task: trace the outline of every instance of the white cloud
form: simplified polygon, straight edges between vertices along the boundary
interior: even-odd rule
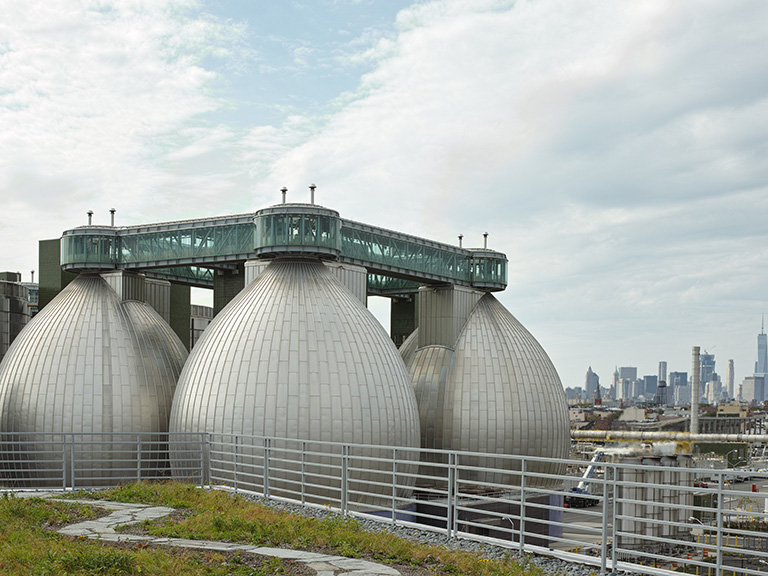
[[[757,315],[753,276],[768,264],[766,252],[744,248],[766,240],[766,156],[768,65],[760,55],[768,37],[768,7],[757,2],[723,3],[470,2],[448,0],[420,4],[398,15],[399,36],[384,39],[364,56],[379,59],[374,70],[363,77],[357,94],[315,136],[276,159],[266,183],[270,189],[289,179],[295,187],[317,181],[324,201],[349,217],[450,242],[461,232],[466,244],[480,245],[482,231],[491,231],[491,244],[510,255],[510,289],[500,297],[508,307],[552,339],[552,353],[568,384],[581,385],[578,362],[587,366],[588,349],[567,347],[552,328],[564,320],[585,326],[600,318],[602,338],[590,345],[607,347],[593,353],[607,364],[620,360],[620,346],[630,343],[639,351],[655,341],[660,348],[641,355],[659,360],[678,341],[689,342],[711,332],[731,340],[730,354],[746,373],[753,347],[734,331],[720,329],[734,313]],[[667,330],[670,321],[687,327]],[[709,310],[714,301],[723,309]]]
[[[567,385],[579,385],[589,363],[607,381],[614,364],[637,363],[641,372],[653,373],[655,360],[668,359],[671,369],[686,369],[691,345],[719,343],[718,354],[737,359],[737,374],[746,374],[752,361],[757,318],[763,310],[768,210],[768,61],[762,56],[768,41],[768,4],[754,0],[683,2],[609,2],[586,0],[434,0],[402,10],[389,28],[374,18],[357,29],[343,18],[324,20],[323,41],[308,42],[305,28],[293,35],[288,20],[278,36],[251,36],[245,21],[204,14],[193,1],[76,3],[64,2],[13,3],[0,20],[0,192],[16,200],[0,217],[0,241],[10,246],[19,233],[51,238],[72,225],[70,213],[114,205],[132,222],[251,210],[279,200],[279,187],[288,186],[291,199],[305,200],[309,182],[318,184],[317,199],[346,217],[451,243],[463,232],[466,245],[480,245],[483,231],[490,231],[490,244],[510,257],[510,288],[499,298],[546,345]],[[323,79],[367,67],[356,88],[322,106]],[[253,110],[268,109],[283,121],[269,124]],[[35,261],[34,245],[9,261]],[[31,224],[20,226],[11,214],[35,214]],[[303,22],[311,22],[311,5],[302,5]],[[343,1],[322,7],[342,10]],[[227,89],[239,82],[236,99]],[[279,45],[279,54],[262,50]]]

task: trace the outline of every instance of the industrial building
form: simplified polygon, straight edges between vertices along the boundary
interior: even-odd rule
[[[13,341],[33,316],[37,313],[38,287],[34,282],[21,282],[21,273],[13,272],[0,272],[0,362]]]
[[[67,433],[164,432],[179,434],[217,433],[359,443],[408,448],[431,447],[494,454],[514,454],[566,458],[569,447],[569,419],[562,385],[552,363],[539,343],[491,294],[506,288],[507,258],[486,246],[467,249],[340,218],[336,211],[314,204],[290,204],[285,202],[248,214],[121,227],[108,225],[89,224],[64,231],[60,239],[41,242],[40,296],[42,309],[12,345],[0,369],[0,433]],[[215,316],[187,358],[191,337],[190,287],[213,288]],[[388,335],[365,306],[368,294],[392,297],[392,334]],[[185,451],[170,447],[170,461],[181,466]],[[376,486],[376,469],[354,480]],[[98,458],[106,478],[110,468],[108,451]],[[544,473],[562,473],[560,463],[542,464]],[[405,340],[399,353],[393,342]]]

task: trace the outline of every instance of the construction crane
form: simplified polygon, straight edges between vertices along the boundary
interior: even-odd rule
[[[605,456],[605,451],[598,449],[594,454],[578,485],[570,490],[570,492],[565,498],[565,503],[566,507],[575,508],[583,508],[595,505],[598,501],[590,495],[589,487],[600,462],[602,462]]]

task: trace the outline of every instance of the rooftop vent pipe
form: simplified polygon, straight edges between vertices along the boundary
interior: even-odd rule
[[[484,249],[487,249],[487,244],[488,234],[486,231],[484,234],[483,232],[484,242]]]
[[[280,190],[282,193],[282,203],[285,204],[286,202],[286,197],[287,189],[288,188],[284,187]]]
[[[31,270],[31,282],[34,283],[34,277],[35,271],[33,270]]]
[[[311,192],[311,204],[314,205],[315,201],[315,193],[316,185],[313,183],[309,185],[309,188]]]
[[[111,226],[114,227],[115,225],[115,214],[116,210],[113,208],[112,207],[109,211],[111,216]]]
[[[462,247],[463,235],[464,234],[459,234],[458,237],[459,242],[459,246],[460,248]]]
[[[88,225],[90,225],[92,224],[92,220],[93,212],[92,210],[88,210],[87,212],[88,218]]]

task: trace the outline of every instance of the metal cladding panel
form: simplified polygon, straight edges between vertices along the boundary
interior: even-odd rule
[[[446,391],[444,441],[446,449],[559,458],[567,458],[570,444],[568,408],[563,388],[553,364],[539,343],[491,294],[486,294],[477,304],[457,342],[455,349],[455,368]],[[538,463],[535,471],[541,473],[564,473],[564,468],[558,464]],[[490,465],[494,459],[477,458],[479,466]],[[513,477],[493,481],[517,481]],[[502,465],[500,460],[493,465]]]
[[[458,286],[442,287],[434,287],[423,286],[419,288],[418,326],[420,326],[418,347],[433,345],[453,346],[470,313],[483,295],[483,293],[473,289]]]
[[[134,273],[117,270],[118,271],[104,273],[100,275],[114,291],[121,300],[133,300],[146,301],[145,286],[145,276]]]
[[[35,443],[36,433],[56,434],[78,432],[94,434],[93,440],[102,444],[97,448],[78,448],[72,456],[76,469],[90,468],[93,476],[109,477],[116,459],[130,458],[131,450],[118,442],[132,443],[134,459],[136,439],[113,440],[112,434],[166,432],[175,383],[187,355],[183,346],[167,324],[146,304],[135,301],[123,302],[100,276],[83,274],[76,279],[33,319],[15,341],[0,367],[0,432],[21,434],[27,443]],[[39,446],[34,450],[28,448],[30,454],[44,453]]]
[[[169,281],[150,278],[145,278],[145,302],[155,310],[165,322],[170,324],[171,312],[170,314],[171,304],[171,286]]]
[[[417,327],[406,339],[399,348],[399,352],[406,366],[411,368],[415,354],[418,348],[419,334],[419,328]]]
[[[470,314],[452,349],[435,345],[417,348],[421,326],[401,346],[400,352],[409,368],[418,401],[421,420],[422,447],[512,455],[524,455],[563,458],[568,456],[570,441],[567,404],[561,383],[552,363],[538,342],[491,294],[485,294]],[[469,481],[519,484],[519,475],[464,471],[463,478]],[[470,465],[513,470],[519,468],[518,462],[490,457],[474,457],[461,460]],[[563,474],[565,469],[555,464],[536,464],[536,472]],[[432,468],[422,467],[432,475],[439,476]]]
[[[387,334],[368,310],[334,276],[321,262],[308,260],[292,261],[276,260],[216,316],[192,352],[181,374],[171,416],[171,431],[182,433],[212,433],[413,447],[419,446],[419,424],[416,402],[404,364]],[[378,480],[376,463],[371,463],[368,471],[358,471],[352,480],[366,482]],[[172,465],[183,468],[181,446],[176,458],[172,449]],[[325,488],[314,488],[314,496],[325,497]],[[329,469],[326,474],[337,477],[340,471]],[[321,481],[330,484],[339,481],[332,478]],[[377,491],[373,484],[367,490]]]
[[[367,305],[367,284],[368,276],[367,271],[364,267],[334,262],[326,262],[325,265],[334,275],[337,279],[343,285],[354,295],[360,300],[363,305]]]
[[[245,285],[246,287],[257,278],[259,274],[264,271],[271,261],[267,260],[249,260],[244,263]]]
[[[443,449],[444,414],[445,394],[448,381],[454,368],[454,351],[450,348],[442,346],[427,346],[415,352],[414,360],[411,366],[411,378],[417,398],[421,428],[421,446],[430,449]]]

